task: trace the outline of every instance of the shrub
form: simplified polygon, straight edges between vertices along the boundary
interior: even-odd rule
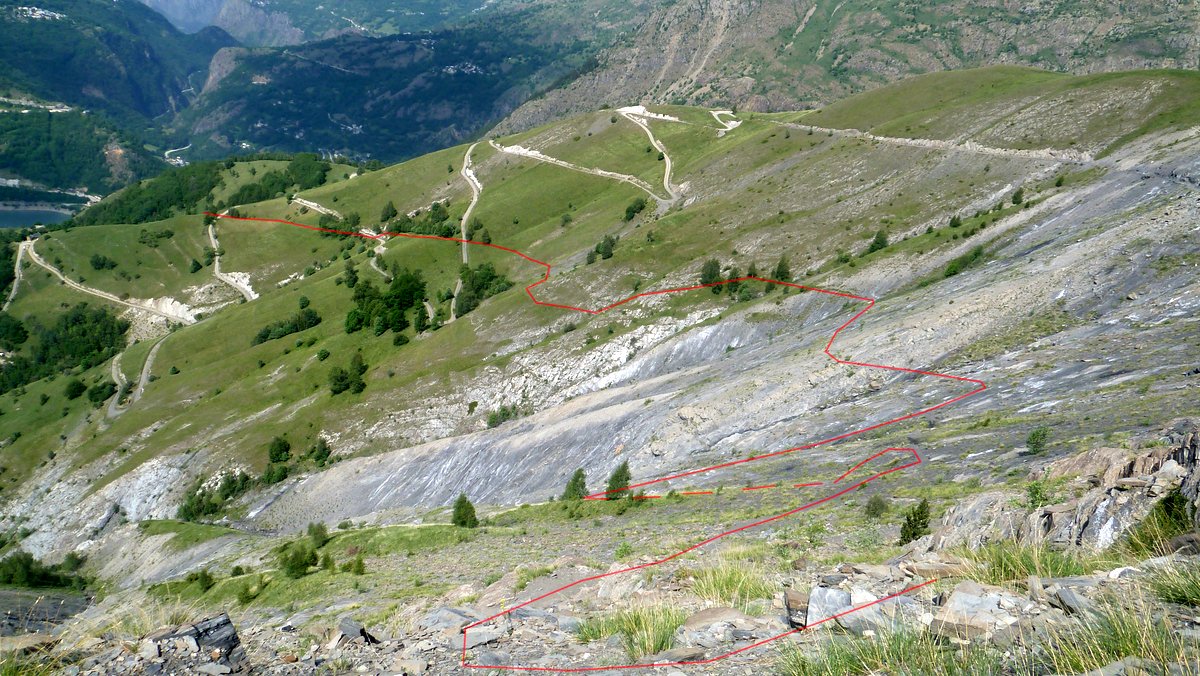
[[[318,361],[324,361],[330,356],[330,352],[326,349],[320,349],[317,354]]]
[[[87,390],[87,386],[81,381],[77,379],[73,379],[68,381],[65,387],[64,394],[68,400],[73,400],[83,395]]]
[[[83,586],[84,582],[82,578],[61,572],[61,566],[47,566],[27,552],[19,550],[0,560],[0,584],[24,587],[61,587],[74,586],[78,588]]]
[[[947,266],[943,274],[944,278],[949,278],[958,274],[964,269],[981,259],[984,254],[984,247],[981,245],[975,247],[967,253],[950,261]]]
[[[207,591],[215,585],[215,580],[207,568],[203,568],[199,571],[188,575],[186,581],[190,583],[196,583],[199,587],[202,593]]]
[[[865,508],[866,516],[873,519],[878,519],[885,515],[889,510],[889,505],[886,499],[879,495],[873,495],[868,501]]]
[[[517,419],[520,415],[520,411],[516,405],[503,405],[488,414],[487,423],[488,428],[494,428],[510,420]]]
[[[1029,454],[1035,455],[1039,455],[1043,453],[1047,450],[1047,445],[1050,431],[1048,427],[1040,426],[1030,431],[1027,436],[1026,441],[1026,445]]]
[[[286,462],[291,456],[290,451],[291,447],[289,442],[284,438],[276,436],[271,441],[268,448],[269,460],[272,463]]]
[[[262,484],[267,485],[278,483],[286,479],[289,474],[289,466],[283,463],[274,463],[268,465],[260,480]]]
[[[632,221],[636,216],[644,210],[647,204],[645,198],[639,197],[635,199],[626,207],[625,212],[624,221]]]
[[[899,545],[903,545],[913,541],[929,533],[930,513],[929,503],[926,499],[922,499],[919,504],[907,510],[901,528]]]
[[[98,407],[117,392],[117,388],[114,382],[110,381],[104,381],[87,389],[87,395],[89,400],[93,405]]]
[[[869,254],[886,248],[889,244],[887,234],[884,230],[878,230],[868,248],[865,253]]]
[[[606,260],[612,258],[618,241],[617,237],[610,235],[605,235],[595,247],[595,251],[601,259]]]
[[[201,264],[198,260],[192,259],[190,264],[189,271],[191,273],[195,273],[201,270],[203,266]]]
[[[93,269],[98,271],[103,270],[110,270],[118,266],[116,261],[103,255],[97,254],[92,254],[89,260],[90,265]]]
[[[460,493],[454,504],[452,517],[451,521],[453,525],[465,528],[476,528],[478,524],[474,506],[464,493]]]
[[[238,588],[236,596],[237,600],[240,605],[247,605],[255,600],[257,593],[253,592],[249,584],[243,584]]]
[[[321,323],[322,319],[317,313],[309,308],[305,307],[292,317],[269,324],[260,329],[252,340],[252,345],[256,345],[315,327]]]

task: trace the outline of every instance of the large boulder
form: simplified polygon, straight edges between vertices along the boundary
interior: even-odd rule
[[[837,615],[852,608],[851,593],[837,588],[815,587],[809,595],[805,627],[812,627],[827,624],[831,626]]]

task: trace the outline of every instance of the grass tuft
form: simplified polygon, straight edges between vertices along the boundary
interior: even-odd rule
[[[541,566],[530,568],[524,567],[518,569],[515,590],[519,592],[524,590],[531,581],[540,577],[551,574],[555,569],[551,566]]]
[[[749,612],[748,607],[755,600],[772,598],[775,588],[766,580],[764,572],[761,566],[747,562],[743,559],[723,557],[718,565],[696,571],[692,591],[698,596],[708,601],[739,607]]]
[[[1172,568],[1168,568],[1157,571],[1149,578],[1148,585],[1155,595],[1165,602],[1194,607],[1200,607],[1200,564],[1194,564]]]
[[[781,676],[814,676],[832,674],[879,674],[883,673],[973,675],[995,674],[1001,672],[998,656],[990,649],[978,646],[956,647],[943,643],[929,634],[903,631],[883,634],[871,640],[847,637],[837,637],[821,643],[815,653],[807,652],[794,644],[781,649],[776,671]]]
[[[1096,613],[1081,624],[1053,632],[1049,640],[1053,648],[1046,651],[1041,671],[1052,673],[1080,673],[1098,669],[1126,657],[1135,656],[1158,665],[1164,673],[1170,673],[1168,665],[1194,659],[1200,650],[1173,631],[1165,619],[1157,619],[1140,600],[1126,600],[1121,604],[1110,598],[1098,605]]]
[[[1033,575],[1043,578],[1063,577],[1089,574],[1095,569],[1111,567],[1117,563],[1098,556],[1093,557],[1054,550],[1045,545],[1026,545],[1007,540],[986,545],[974,550],[964,550],[959,553],[970,565],[967,577],[988,584],[1001,584],[1007,582],[1024,580]]]
[[[671,649],[675,632],[685,621],[687,615],[680,609],[659,605],[624,610],[608,616],[584,621],[576,632],[582,642],[601,640],[620,634],[625,651],[631,660]]]

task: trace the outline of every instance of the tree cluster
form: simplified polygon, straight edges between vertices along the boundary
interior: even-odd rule
[[[184,212],[203,202],[221,182],[221,162],[202,162],[168,170],[154,179],[131,185],[116,195],[85,210],[70,221],[75,225],[122,224],[137,224],[163,220],[178,212]]]
[[[335,367],[330,372],[330,391],[335,396],[346,391],[356,394],[361,393],[365,388],[365,381],[361,378],[369,368],[362,358],[361,353],[357,352],[351,358],[349,368]]]
[[[0,367],[0,394],[54,373],[78,367],[86,370],[106,361],[124,346],[124,335],[130,324],[118,318],[103,307],[92,307],[85,303],[80,303],[58,317],[51,326],[34,331],[35,339],[27,356],[22,354],[15,355]],[[14,335],[16,330],[10,327]]]
[[[60,565],[46,565],[27,552],[19,549],[0,561],[0,584],[22,587],[69,587],[82,588],[87,581],[75,573],[85,560],[72,552]]]
[[[426,296],[426,286],[421,272],[402,268],[395,271],[386,291],[381,291],[369,280],[354,284],[352,298],[355,305],[348,313],[345,320],[345,329],[348,334],[369,328],[377,337],[390,330],[398,334],[409,326],[407,312],[414,307],[423,308],[423,301]]]
[[[458,316],[465,315],[477,307],[484,300],[502,292],[512,287],[512,283],[503,275],[499,273],[491,263],[484,263],[474,268],[462,267],[460,274],[463,283],[461,291],[455,302],[455,308]]]
[[[305,307],[289,318],[275,322],[261,328],[252,339],[252,345],[257,345],[271,340],[275,340],[294,333],[300,332],[319,325],[322,320],[319,314],[310,308]]]

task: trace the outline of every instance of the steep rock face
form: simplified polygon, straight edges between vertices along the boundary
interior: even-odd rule
[[[1092,486],[1077,498],[1029,511],[1021,503],[1021,498],[1009,492],[988,492],[964,501],[946,512],[940,529],[932,538],[932,548],[939,549],[963,545],[977,547],[992,541],[1011,539],[1032,543],[1046,543],[1059,548],[1079,548],[1096,551],[1110,547],[1145,518],[1162,497],[1177,489],[1195,506],[1200,504],[1200,469],[1197,462],[1200,434],[1195,421],[1180,421],[1163,432],[1162,439],[1168,443],[1142,452],[1111,448],[1095,449],[1057,461],[1029,475],[1035,481],[1074,479],[1075,483]]]

